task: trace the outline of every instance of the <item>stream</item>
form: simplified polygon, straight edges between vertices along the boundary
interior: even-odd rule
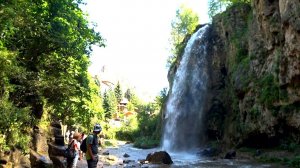
[[[234,159],[228,160],[230,159],[214,159],[202,157],[194,153],[169,153],[174,163],[172,165],[154,164],[140,164],[139,161],[146,159],[147,155],[152,152],[158,151],[162,150],[160,148],[146,149],[142,149],[134,148],[132,144],[119,144],[119,147],[108,147],[103,150],[110,153],[106,156],[101,154],[102,159],[101,159],[104,163],[104,167],[113,168],[133,167],[156,168],[215,168],[271,168],[275,166],[273,165],[269,164],[255,163],[249,160]],[[103,157],[110,158],[110,160],[114,160],[114,162],[109,164],[105,162]],[[130,157],[124,157],[125,152]],[[127,163],[123,163],[123,161],[130,161]],[[279,166],[277,164],[275,167]]]

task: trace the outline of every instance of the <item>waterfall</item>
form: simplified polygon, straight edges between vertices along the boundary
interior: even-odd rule
[[[209,25],[206,25],[198,30],[197,32],[192,35],[187,44],[179,66],[177,70],[173,81],[173,85],[169,93],[165,111],[165,124],[162,145],[162,149],[171,152],[185,152],[199,147],[202,135],[201,134],[201,123],[202,113],[204,108],[208,82],[208,67],[207,44],[205,41],[205,32],[208,32]]]

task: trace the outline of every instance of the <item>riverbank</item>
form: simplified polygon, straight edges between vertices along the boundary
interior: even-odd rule
[[[101,150],[100,159],[101,164],[106,168],[139,167],[147,167],[151,168],[162,167],[176,168],[183,167],[219,168],[236,168],[240,167],[255,168],[270,168],[274,167],[281,168],[289,167],[289,165],[282,162],[277,162],[271,158],[284,158],[288,156],[293,156],[289,153],[271,150],[262,150],[260,156],[254,156],[252,152],[258,152],[251,149],[240,149],[236,151],[236,157],[233,159],[223,159],[223,153],[216,157],[202,157],[196,153],[170,153],[171,157],[174,162],[172,165],[165,165],[145,164],[141,164],[146,158],[149,153],[162,150],[160,148],[144,149],[140,149],[134,148],[132,144],[127,144],[124,142],[118,141],[116,146],[108,146]]]

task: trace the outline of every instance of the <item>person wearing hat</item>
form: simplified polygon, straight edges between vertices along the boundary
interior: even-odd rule
[[[98,138],[97,136],[102,130],[101,126],[98,124],[94,125],[93,134],[88,136],[86,141],[87,145],[86,160],[87,160],[88,168],[95,168],[97,167],[98,159],[98,146],[99,148]]]

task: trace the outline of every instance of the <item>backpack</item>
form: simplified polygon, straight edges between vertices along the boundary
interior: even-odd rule
[[[80,149],[81,151],[85,153],[87,152],[87,142],[86,141],[88,137],[87,137],[81,142]],[[95,141],[94,143],[95,139],[93,135],[93,144],[95,144]]]
[[[73,143],[74,143],[74,139],[71,143],[72,144],[69,144],[64,153],[65,157],[67,158],[74,159],[76,154],[75,153],[75,149],[73,148],[71,148]]]
[[[86,142],[87,138],[86,138],[81,142],[80,149],[81,151],[85,153],[86,153],[87,149],[87,143]]]

